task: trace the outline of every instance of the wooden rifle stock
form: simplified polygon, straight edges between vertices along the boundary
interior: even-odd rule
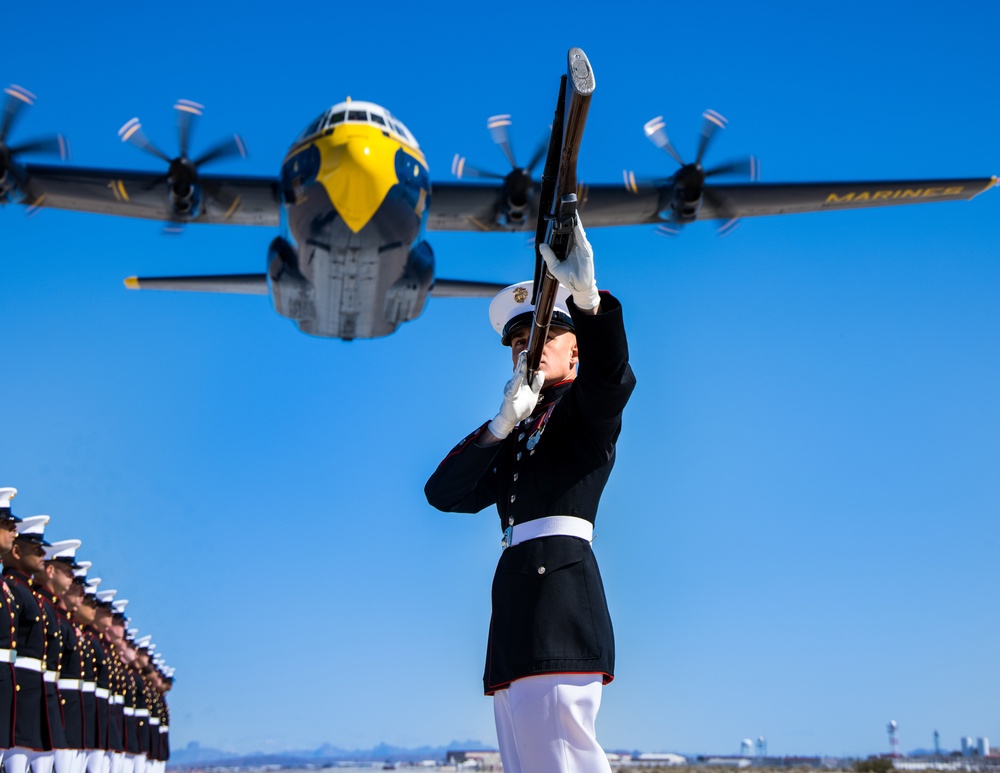
[[[543,242],[549,245],[560,262],[566,258],[577,216],[577,159],[595,82],[592,69],[584,52],[578,48],[571,48],[568,53],[568,74],[562,76],[546,161],[541,181],[536,239],[535,269],[532,301],[535,305],[526,356],[528,384],[532,382],[539,367],[554,309],[558,283],[545,265],[538,247]]]

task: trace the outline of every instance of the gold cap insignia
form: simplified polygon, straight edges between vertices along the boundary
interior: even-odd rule
[[[513,294],[515,302],[519,304],[523,303],[528,297],[528,292],[526,288],[522,287],[514,287]]]

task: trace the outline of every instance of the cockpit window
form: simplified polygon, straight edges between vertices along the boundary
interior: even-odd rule
[[[371,121],[379,125],[385,126],[385,119],[381,116],[373,112],[369,114]]]
[[[328,124],[331,126],[343,122],[345,115],[345,111],[339,111],[331,114]]]
[[[325,112],[307,126],[307,128],[302,132],[301,137],[303,139],[317,133],[325,118]]]
[[[360,121],[367,122],[368,118],[367,115],[367,111],[363,110],[349,110],[348,113],[348,120],[353,121]]]

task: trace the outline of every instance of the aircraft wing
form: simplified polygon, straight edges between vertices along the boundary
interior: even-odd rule
[[[997,178],[978,178],[860,182],[751,184],[706,186],[706,198],[697,219],[714,219],[814,212],[948,201],[967,201],[997,184]]]
[[[171,219],[168,184],[165,174],[144,172],[37,165],[25,165],[25,176],[27,180],[25,202],[31,208],[42,207],[165,221]],[[277,178],[215,175],[199,175],[203,193],[203,205],[199,215],[186,222],[246,225],[275,226],[279,224],[281,204]]]
[[[703,201],[696,220],[724,219],[950,201],[969,200],[996,184],[996,177],[922,180],[808,183],[757,183],[705,186]],[[498,224],[498,215],[503,211],[502,186],[458,183],[434,184],[428,224],[429,230],[452,231],[534,231],[537,217],[535,210],[529,211],[523,223],[515,226]],[[669,183],[640,187],[633,192],[622,185],[581,185],[578,193],[582,218],[588,227],[662,223],[664,219],[659,213],[669,211],[674,186]]]
[[[498,185],[462,183],[433,183],[427,228],[433,231],[491,231],[534,230],[537,217],[533,208],[524,227],[512,228],[497,224],[497,216],[502,205],[502,187]]]

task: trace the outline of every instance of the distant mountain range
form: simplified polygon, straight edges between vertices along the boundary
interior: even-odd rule
[[[247,754],[238,754],[201,746],[196,742],[191,742],[185,747],[171,750],[169,768],[217,767],[252,767],[268,765],[278,765],[288,767],[323,764],[344,761],[400,761],[443,760],[448,750],[495,750],[496,746],[468,740],[455,742],[443,747],[430,747],[404,748],[382,743],[369,749],[347,750],[326,743],[314,750],[274,752],[254,752]]]
[[[449,750],[495,750],[497,746],[477,741],[454,741],[447,746],[436,747],[426,746],[414,748],[405,748],[382,743],[368,749],[347,750],[326,743],[316,749],[278,752],[254,752],[247,754],[239,754],[201,746],[196,742],[191,742],[186,747],[172,750],[169,767],[180,769],[202,767],[259,767],[269,765],[288,767],[313,766],[339,762],[377,762],[381,761],[410,762],[425,760],[444,760]],[[907,756],[931,756],[934,750],[915,749],[909,752]],[[941,755],[948,755],[949,751],[942,748]],[[698,755],[685,755],[691,757]]]

